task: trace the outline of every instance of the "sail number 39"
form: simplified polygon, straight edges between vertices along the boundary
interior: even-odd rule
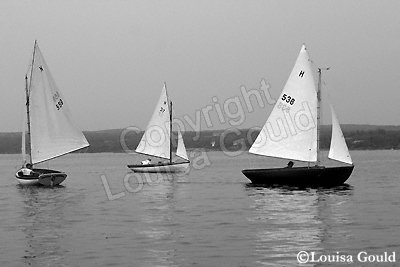
[[[295,102],[295,98],[293,98],[290,96],[286,94],[283,94],[282,98],[281,99],[282,101],[286,101],[284,102],[291,104],[289,105],[293,105]]]
[[[62,108],[63,104],[63,102],[58,92],[54,92],[56,93],[53,96],[53,100],[56,104],[57,111],[58,110],[60,110]]]

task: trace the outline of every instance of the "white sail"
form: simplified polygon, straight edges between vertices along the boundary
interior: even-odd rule
[[[335,113],[333,108],[331,105],[332,123],[332,132],[330,148],[328,156],[331,159],[339,161],[345,163],[352,164],[352,160],[350,155],[341,129]]]
[[[165,83],[157,104],[150,121],[142,138],[138,146],[135,151],[139,153],[145,154],[166,159],[170,159],[170,107],[166,87]]]
[[[33,64],[31,71],[31,75],[29,89],[30,130],[31,160],[33,164],[48,160],[79,149],[89,146],[88,142],[81,131],[76,128],[71,119],[69,110],[67,106],[67,102],[58,89],[49,69],[37,44],[35,43]]]
[[[317,161],[317,96],[310,58],[304,45],[303,45],[293,69],[280,96],[275,105],[266,123],[249,151],[251,153],[267,156],[311,162]]]
[[[176,155],[183,159],[188,160],[189,162],[189,160],[184,143],[182,135],[179,129],[178,130],[178,141]]]

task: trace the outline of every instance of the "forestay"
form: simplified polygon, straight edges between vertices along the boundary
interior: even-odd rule
[[[312,71],[311,62],[307,51],[304,45],[303,45],[289,78],[266,123],[249,151],[251,153],[267,156],[311,162],[317,161],[317,97],[314,78]]]

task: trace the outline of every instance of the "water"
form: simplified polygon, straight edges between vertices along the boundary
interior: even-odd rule
[[[49,167],[67,171],[68,177],[62,188],[19,187],[13,177],[20,163],[20,155],[0,155],[0,240],[0,266],[292,266],[297,264],[296,254],[301,250],[313,251],[318,255],[339,253],[355,257],[361,250],[373,255],[396,251],[397,263],[400,259],[400,177],[399,151],[353,151],[352,155],[357,166],[348,181],[349,186],[328,190],[293,190],[282,188],[252,187],[240,172],[243,168],[278,164],[262,157],[243,155],[231,158],[220,152],[207,152],[211,165],[200,170],[193,170],[186,176],[149,176],[150,185],[138,183],[138,177],[127,176],[126,164],[133,162],[134,157],[126,154],[73,154],[54,160]]]

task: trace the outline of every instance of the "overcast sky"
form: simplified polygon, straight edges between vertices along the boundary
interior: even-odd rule
[[[400,1],[339,1],[284,1],[184,1],[80,0],[0,0],[0,131],[20,131],[23,107],[24,75],[31,59],[34,40],[37,39],[49,67],[60,89],[68,102],[75,122],[83,130],[95,130],[136,126],[144,128],[150,118],[161,91],[162,85],[165,80],[178,117],[189,116],[194,122],[196,111],[213,104],[214,110],[209,111],[214,129],[228,128],[233,117],[223,113],[223,120],[217,116],[215,105],[237,96],[244,103],[239,88],[260,88],[260,81],[264,79],[269,83],[272,97],[278,97],[289,75],[302,44],[306,44],[315,66],[330,66],[331,70],[324,75],[331,100],[341,123],[400,125],[400,77],[398,68],[400,60]],[[263,126],[271,109],[270,105],[259,107],[253,100],[254,111],[246,114],[236,127]],[[208,129],[202,113],[202,129]]]

